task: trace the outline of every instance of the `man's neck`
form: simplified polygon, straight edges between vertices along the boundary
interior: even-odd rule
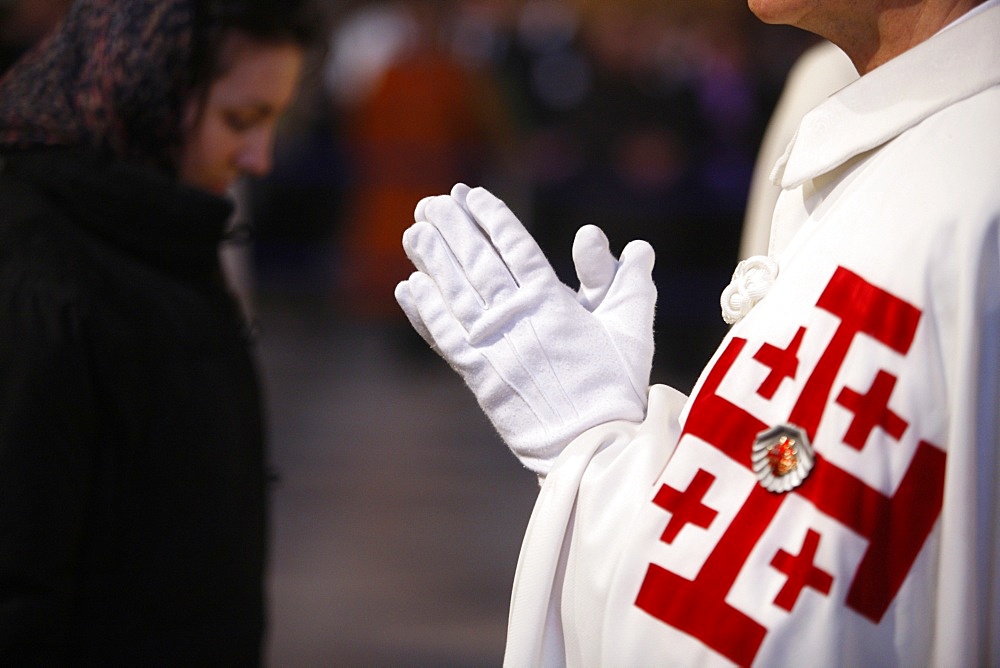
[[[985,0],[928,0],[921,2],[910,2],[891,0],[874,9],[869,16],[830,24],[826,34],[822,35],[839,46],[850,58],[860,74],[864,74],[923,42]],[[871,3],[875,7],[878,3]]]

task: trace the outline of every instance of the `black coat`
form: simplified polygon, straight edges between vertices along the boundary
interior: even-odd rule
[[[265,550],[265,467],[259,389],[241,318],[219,270],[217,247],[232,206],[225,200],[182,187],[152,171],[103,160],[88,152],[50,149],[5,155],[0,173],[0,665],[22,656],[43,665],[250,665],[258,662],[263,624],[262,579]]]

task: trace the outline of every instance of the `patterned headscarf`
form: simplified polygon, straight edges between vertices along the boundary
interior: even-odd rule
[[[0,82],[0,146],[14,147],[91,145],[122,159],[173,169],[173,153],[180,140],[180,126],[189,73],[194,18],[191,0],[76,0],[59,28],[14,66]]]

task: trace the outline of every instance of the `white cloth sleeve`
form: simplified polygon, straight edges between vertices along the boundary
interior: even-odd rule
[[[616,548],[630,528],[626,519],[633,516],[637,508],[648,501],[654,484],[675,448],[680,432],[679,417],[688,397],[663,384],[650,387],[648,411],[643,423],[620,421],[608,423],[589,429],[567,446],[544,481],[525,534],[516,572],[510,609],[505,665],[510,667],[567,665],[566,647],[561,616],[562,596],[574,594],[571,587],[564,592],[563,583],[571,551],[574,561],[586,560],[588,573],[607,573],[614,568],[618,555]],[[576,540],[579,526],[585,526],[585,542]],[[578,499],[586,499],[588,506],[578,509]],[[594,605],[600,609],[600,600],[594,600]]]

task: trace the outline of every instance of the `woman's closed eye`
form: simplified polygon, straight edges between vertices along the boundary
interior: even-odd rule
[[[249,109],[236,109],[226,110],[223,115],[223,119],[227,127],[233,131],[239,133],[247,132],[264,123],[271,116],[267,109],[259,108],[255,108]]]

